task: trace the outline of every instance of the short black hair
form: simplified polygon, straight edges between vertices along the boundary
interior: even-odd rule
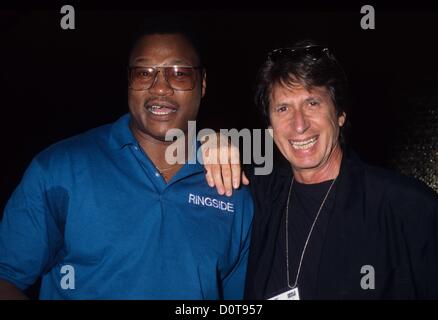
[[[349,109],[348,83],[346,75],[342,67],[334,56],[325,45],[316,42],[312,40],[304,40],[295,43],[290,47],[283,51],[273,59],[272,53],[281,51],[277,49],[271,52],[267,59],[259,70],[256,82],[255,97],[256,104],[261,110],[263,116],[267,124],[270,124],[269,111],[270,98],[272,87],[278,83],[287,85],[299,83],[308,88],[315,86],[322,86],[327,88],[334,103],[337,116],[341,115]],[[343,146],[345,143],[345,130],[347,122],[340,129],[340,141]],[[313,48],[320,51],[320,55],[316,56],[307,48]]]
[[[192,18],[181,14],[178,15],[174,14],[160,14],[143,20],[136,26],[132,38],[129,52],[129,56],[131,55],[132,51],[139,40],[144,36],[153,35],[179,34],[184,36],[189,41],[193,47],[200,63],[200,66],[206,67],[205,48],[204,42],[205,38],[199,30],[203,30],[198,26],[198,22]]]

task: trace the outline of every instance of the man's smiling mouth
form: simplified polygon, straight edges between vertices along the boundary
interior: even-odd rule
[[[148,111],[154,115],[159,116],[164,116],[169,115],[176,112],[178,109],[178,105],[169,101],[154,99],[156,100],[151,100],[147,102],[146,102],[145,106]]]
[[[289,142],[295,150],[305,150],[310,148],[314,146],[316,143],[318,139],[318,135],[313,137],[309,139],[303,140],[297,141],[299,140],[289,140]]]
[[[163,106],[159,105],[154,105],[147,107],[147,109],[150,112],[155,115],[168,115],[177,111],[177,109],[172,107]]]

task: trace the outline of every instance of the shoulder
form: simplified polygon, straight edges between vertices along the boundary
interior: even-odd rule
[[[280,195],[283,189],[288,188],[292,176],[292,172],[291,167],[282,162],[274,163],[273,169],[271,173],[266,175],[254,175],[254,169],[252,168],[248,169],[250,183],[249,187],[256,198],[265,198]]]
[[[250,177],[250,186],[254,199],[254,223],[255,233],[260,233],[260,234],[268,232],[267,230],[275,229],[281,219],[282,214],[284,211],[292,177],[292,171],[290,166],[282,166],[278,164],[275,164],[272,172],[267,175],[254,175]]]
[[[37,163],[43,170],[49,170],[58,167],[67,165],[84,158],[87,157],[98,154],[103,148],[106,148],[110,132],[111,124],[108,124],[92,129],[85,132],[65,139],[57,142],[51,145],[36,155],[33,162]]]
[[[366,164],[358,159],[351,158],[346,160],[345,173],[348,169],[349,183],[342,186],[352,189],[348,193],[350,201],[358,201],[363,200],[364,208],[377,217],[382,214],[388,218],[394,218],[399,221],[408,229],[427,229],[437,221],[438,217],[438,194],[424,183],[412,177],[406,176],[395,171]]]
[[[387,198],[400,203],[406,203],[414,201],[420,204],[430,203],[436,206],[438,199],[438,194],[423,182],[415,178],[407,176],[392,170],[377,167],[368,165],[364,165],[365,176],[369,183],[369,185],[373,185],[377,188],[385,192]]]
[[[401,202],[412,200],[417,200],[431,201],[436,203],[438,195],[434,190],[418,179],[404,175],[394,170],[388,169],[367,164],[360,159],[355,152],[351,150],[347,150],[344,154],[343,162],[341,168],[341,174],[346,174],[351,183],[358,183],[363,184],[365,192],[385,197],[391,199],[396,199]]]

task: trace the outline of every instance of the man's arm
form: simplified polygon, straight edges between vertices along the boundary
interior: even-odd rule
[[[217,191],[220,195],[224,194],[228,196],[232,196],[233,189],[239,188],[240,184],[248,185],[249,181],[241,167],[240,160],[240,154],[239,149],[228,141],[228,137],[224,136],[219,133],[207,135],[202,146],[202,151],[203,161],[206,172],[206,180],[210,187],[216,187]]]
[[[249,251],[251,240],[252,226],[254,210],[254,205],[252,197],[249,190],[243,190],[246,194],[242,200],[242,224],[237,228],[240,241],[233,240],[233,242],[238,251],[238,259],[230,272],[223,280],[223,299],[228,300],[242,300],[244,296],[245,282],[248,263]]]
[[[0,300],[28,300],[28,297],[20,290],[14,285],[4,280],[0,279]]]
[[[24,174],[22,180],[11,196],[5,208],[3,217],[0,223],[0,293],[3,298],[26,298],[20,290],[24,290],[33,284],[45,270],[47,266],[52,264],[62,242],[62,235],[57,225],[57,215],[51,211],[48,201],[52,197],[46,177],[47,175],[37,161],[33,160]]]

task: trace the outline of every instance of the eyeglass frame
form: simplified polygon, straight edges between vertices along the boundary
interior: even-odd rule
[[[189,68],[194,70],[203,69],[205,68],[202,66],[196,66],[174,65],[169,65],[167,66],[129,66],[127,67],[129,88],[132,90],[137,91],[145,91],[151,89],[155,84],[157,80],[158,73],[161,72],[159,69],[173,68],[177,67],[182,68]],[[131,75],[132,69],[136,69],[134,68],[151,68],[155,70],[156,72],[154,76],[154,78],[149,87],[143,89],[137,90],[131,87]],[[183,90],[174,88],[167,79],[166,72],[162,73],[164,78],[169,87],[173,90],[180,91],[190,91],[194,89],[196,85],[196,81],[194,81],[193,86],[189,89],[185,89]]]

